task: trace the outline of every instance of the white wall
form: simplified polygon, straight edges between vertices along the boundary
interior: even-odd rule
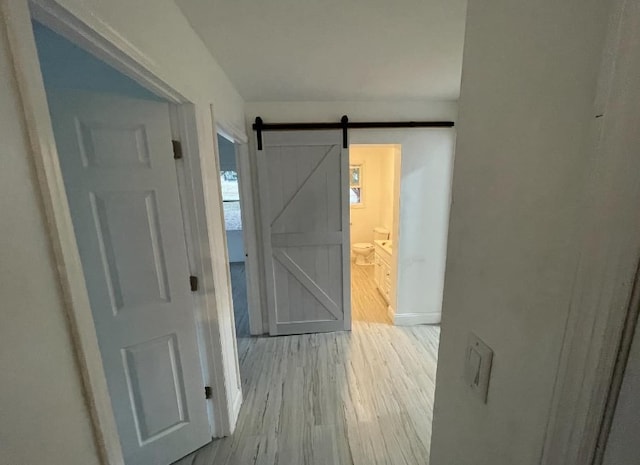
[[[398,276],[396,314],[394,319],[396,324],[439,323],[441,319],[442,300],[446,263],[447,239],[451,194],[451,182],[455,136],[454,131],[449,129],[433,129],[429,130],[411,130],[401,140],[401,171],[399,235],[398,244]]]
[[[85,465],[99,464],[90,421],[83,396],[79,372],[75,361],[56,271],[25,134],[26,131],[9,60],[5,32],[0,24],[0,104],[3,113],[0,119],[0,138],[3,142],[0,170],[0,293],[2,300],[0,315],[0,372],[2,376],[0,391],[0,464],[58,463]]]
[[[373,236],[372,228],[379,225],[389,230],[394,243],[392,278],[396,284],[392,288],[390,315],[396,325],[433,324],[440,322],[446,255],[446,245],[450,196],[450,186],[453,157],[453,132],[449,130],[412,130],[393,134],[370,133],[356,134],[351,136],[359,140],[384,139],[403,143],[392,145],[350,145],[350,163],[365,163],[364,180],[365,203],[363,208],[351,208],[351,242],[371,242]]]
[[[375,143],[400,144],[400,201],[397,239],[393,250],[397,255],[397,273],[395,306],[392,302],[394,324],[401,325],[440,323],[446,262],[447,238],[455,131],[448,129],[412,129],[403,131],[352,131],[351,143]]]
[[[578,209],[591,155],[589,133],[609,2],[598,0],[537,1],[491,0],[469,3],[455,160],[441,339],[437,378],[431,457],[431,465],[536,465],[540,462],[577,262]],[[465,386],[463,375],[464,351],[470,331],[475,333],[495,350],[487,404],[482,404]]]
[[[0,294],[2,298],[0,317],[0,370],[2,374],[0,403],[0,463],[15,464],[50,463],[91,465],[98,463],[97,453],[69,333],[62,299],[29,148],[12,67],[8,57],[8,47],[4,26],[0,23],[0,97],[2,112],[0,131],[3,149],[0,174]],[[61,4],[98,28],[111,28],[142,52],[163,77],[196,102],[201,148],[206,157],[203,168],[209,194],[219,189],[213,154],[214,143],[210,104],[215,103],[215,117],[222,123],[243,132],[243,102],[173,2],[169,0],[157,0],[153,5],[117,0],[106,2],[95,0],[59,0]],[[239,391],[235,372],[231,301],[225,286],[216,291],[215,302],[220,310],[221,338],[227,350],[224,355],[228,380],[227,388],[232,395]],[[223,231],[211,230],[212,254],[218,284],[227,279]],[[219,202],[212,193],[207,208],[208,216],[221,218]],[[21,30],[28,30],[30,23],[20,24]],[[28,50],[34,44],[23,43]]]
[[[396,324],[436,323],[440,321],[446,255],[450,197],[451,174],[455,131],[451,129],[408,129],[404,130],[352,130],[349,134],[349,144],[401,144],[401,183],[398,244],[397,297],[394,320]],[[247,123],[251,124],[256,116],[261,116],[265,122],[293,122],[338,121],[344,113],[353,121],[456,120],[457,102],[444,101],[440,102],[414,101],[410,102],[258,102],[246,104]],[[255,137],[252,133],[250,143],[255,145]]]
[[[265,123],[282,122],[337,122],[345,113],[351,121],[396,121],[442,119],[455,119],[457,112],[457,101],[439,101],[411,100],[409,101],[318,101],[296,102],[246,102],[245,111],[250,139],[255,138],[250,128],[256,116],[261,116]],[[351,139],[349,143],[355,143]]]

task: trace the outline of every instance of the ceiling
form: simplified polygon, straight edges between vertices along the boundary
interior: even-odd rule
[[[458,99],[464,35],[466,0],[175,0],[178,5],[246,101],[400,100],[421,99]]]

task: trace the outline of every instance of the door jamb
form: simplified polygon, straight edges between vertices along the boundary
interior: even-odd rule
[[[343,289],[342,302],[344,313],[344,331],[351,331],[352,327],[352,312],[351,265],[351,230],[350,192],[350,147],[342,145],[341,149],[340,158],[340,167],[341,171],[340,176],[341,193],[340,198],[342,229],[342,242],[341,246],[342,256],[342,285]]]
[[[637,80],[628,79],[629,67],[624,67],[632,55],[638,52],[640,41],[636,26],[640,20],[640,9],[633,0],[613,0],[602,58],[593,114],[591,149],[595,152],[582,208],[587,213],[581,226],[584,234],[562,345],[540,463],[544,465],[596,465],[602,458],[600,447],[605,445],[602,440],[607,433],[607,419],[612,413],[611,395],[616,395],[616,377],[620,377],[618,359],[623,356],[632,340],[625,334],[629,329],[631,307],[638,304],[634,289],[640,257],[640,223],[636,220],[640,189],[639,167],[632,146],[626,151],[611,146],[611,125],[608,110],[620,110],[610,103],[610,97],[624,95]]]
[[[107,386],[81,263],[61,172],[31,22],[34,18],[88,51],[176,106],[190,149],[185,153],[193,155],[188,159],[199,166],[190,174],[196,189],[194,196],[204,197],[202,176],[198,177],[200,157],[197,134],[195,108],[186,97],[161,77],[153,62],[102,21],[85,21],[53,0],[3,0],[0,4],[0,19],[6,29],[8,48],[21,107],[23,111],[28,143],[33,154],[33,163],[37,178],[60,284],[60,291],[64,301],[70,328],[71,343],[74,347],[100,462],[106,465],[124,465],[124,460]],[[210,282],[207,290],[204,285],[202,295],[209,303],[203,307],[207,318],[202,322],[210,337],[207,347],[208,358],[205,362],[214,374],[215,384],[213,403],[216,412],[215,435],[230,434],[234,422],[226,390],[218,314],[212,290],[219,282]],[[194,227],[204,233],[199,236],[201,253],[209,243],[205,212],[201,210]],[[200,253],[200,269],[212,267],[211,259]]]
[[[395,137],[397,141],[393,142],[394,136],[378,130],[374,132],[369,131],[366,133],[373,142],[368,141],[367,136],[355,137],[350,141],[349,150],[353,147],[380,146],[386,146],[392,149],[394,153],[394,163],[393,198],[392,202],[393,208],[393,217],[390,232],[390,236],[393,240],[394,245],[392,249],[391,260],[391,274],[392,290],[389,304],[387,306],[387,315],[392,324],[396,325],[395,318],[397,303],[397,299],[399,276],[398,278],[399,248],[401,248],[399,222],[400,224],[400,211],[402,176],[402,144],[401,137]]]
[[[227,127],[218,121],[215,125],[215,132],[234,143],[235,149],[236,167],[239,179],[240,203],[242,222],[243,240],[245,252],[245,269],[248,313],[249,317],[249,328],[251,336],[264,334],[262,320],[262,308],[260,296],[260,272],[258,260],[258,252],[256,216],[255,206],[253,200],[253,191],[254,187],[251,181],[251,170],[249,156],[248,140],[247,136]],[[219,153],[218,147],[215,152]]]
[[[212,438],[226,435],[229,422],[228,409],[222,408],[226,403],[224,384],[224,371],[221,363],[215,363],[215,346],[221,342],[215,339],[216,331],[212,331],[212,326],[207,310],[207,296],[211,280],[207,278],[212,275],[209,262],[204,254],[204,247],[207,241],[204,226],[199,218],[205,208],[198,203],[199,194],[203,189],[199,156],[200,152],[196,130],[195,107],[191,104],[170,104],[172,138],[181,142],[183,158],[176,165],[176,169],[189,266],[191,275],[200,277],[201,282],[197,291],[192,292],[194,299],[194,315],[197,329],[198,343],[204,385],[212,386],[212,400],[207,402],[207,410]]]

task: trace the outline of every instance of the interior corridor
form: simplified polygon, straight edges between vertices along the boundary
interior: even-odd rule
[[[276,337],[249,337],[238,323],[245,321],[241,315],[237,320],[239,353],[244,399],[235,433],[230,437],[217,440],[178,463],[182,465],[285,465],[296,464],[319,465],[423,465],[428,464],[439,330],[437,326],[396,327],[389,324],[382,299],[371,283],[371,287],[353,285],[353,331]],[[368,267],[355,267],[352,280],[366,284]],[[243,265],[233,265],[232,272],[238,273]]]

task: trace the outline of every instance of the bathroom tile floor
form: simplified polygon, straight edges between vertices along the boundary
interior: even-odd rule
[[[386,317],[386,308],[373,283],[366,280],[366,267],[353,272],[353,331],[278,337],[240,337],[238,343],[244,399],[235,433],[228,438],[218,439],[177,463],[181,465],[425,465],[429,462],[431,426],[439,333],[439,326],[396,327],[391,325]]]

